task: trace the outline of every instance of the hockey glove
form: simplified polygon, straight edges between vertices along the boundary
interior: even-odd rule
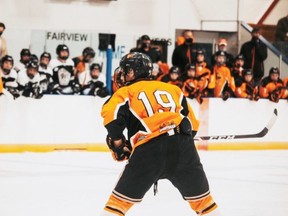
[[[275,89],[269,96],[269,100],[273,102],[278,103],[280,98],[280,93],[279,89]]]
[[[127,141],[124,135],[122,135],[121,140],[122,143],[116,147],[115,144],[115,143],[112,139],[112,138],[107,135],[106,140],[106,142],[110,150],[111,150],[113,159],[117,161],[121,161],[129,159],[129,158],[131,154],[132,148],[131,144]]]

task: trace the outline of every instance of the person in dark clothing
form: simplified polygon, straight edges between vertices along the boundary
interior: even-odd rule
[[[243,44],[241,48],[240,53],[244,56],[245,60],[244,68],[251,68],[254,74],[254,78],[256,82],[257,81],[261,80],[264,75],[264,61],[266,60],[267,56],[267,48],[265,44],[259,39],[260,35],[260,29],[253,29],[252,32],[252,39],[249,41]]]
[[[144,35],[140,37],[141,43],[141,44],[139,48],[133,48],[129,51],[132,52],[138,52],[143,53],[149,56],[152,62],[152,63],[156,63],[161,64],[162,62],[162,56],[160,50],[156,48],[152,47],[151,46],[151,40],[149,36],[148,35]]]
[[[284,17],[278,20],[277,24],[276,29],[275,35],[276,41],[288,41],[288,13],[287,16]]]
[[[194,38],[193,33],[191,30],[185,30],[183,33],[184,41],[185,39],[184,43],[176,47],[173,52],[172,57],[172,64],[175,66],[179,67],[181,71],[185,72],[185,66],[188,64],[195,63],[196,61],[196,54],[198,47],[194,42]]]
[[[275,37],[275,41],[274,43],[275,47],[279,49],[286,58],[288,57],[288,13],[287,16],[284,17],[278,20],[276,28]]]

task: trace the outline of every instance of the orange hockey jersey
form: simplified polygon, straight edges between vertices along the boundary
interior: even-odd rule
[[[227,85],[234,93],[236,88],[234,79],[231,75],[229,68],[223,65],[221,66],[214,65],[215,84],[214,93],[214,97],[221,97],[221,96],[226,85]]]
[[[116,91],[107,102],[103,105],[101,113],[104,120],[104,125],[108,131],[109,137],[120,138],[124,129],[127,128],[127,136],[133,146],[136,147],[178,126],[184,117],[187,116],[192,126],[192,131],[196,132],[198,130],[199,124],[190,105],[187,101],[179,87],[159,81],[149,81],[143,80],[128,86],[124,86]]]

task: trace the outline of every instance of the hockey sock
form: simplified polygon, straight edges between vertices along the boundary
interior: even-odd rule
[[[124,216],[129,209],[133,206],[133,203],[129,203],[125,201],[121,200],[116,197],[112,195],[109,198],[108,202],[106,204],[104,211],[101,215],[102,216],[110,216],[110,215]]]
[[[207,196],[199,198],[195,197],[194,199],[189,199],[188,202],[189,203],[191,208],[199,215],[205,215],[211,212],[217,208],[217,206],[215,202],[214,202],[212,197],[209,193]]]

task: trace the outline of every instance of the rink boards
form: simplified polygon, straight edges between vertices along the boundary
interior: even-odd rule
[[[0,98],[0,152],[24,152],[28,151],[35,152],[66,151],[108,151],[105,143],[106,131],[102,124],[103,121],[100,115],[102,104],[109,98],[104,98],[85,96],[63,96],[47,95],[40,99],[20,98],[16,100],[2,96]],[[288,149],[288,135],[287,131],[288,109],[288,101],[282,100],[278,103],[274,103],[264,99],[254,102],[244,99],[235,99],[231,98],[226,101],[216,98],[204,99],[204,102],[200,105],[194,100],[188,100],[194,110],[196,115],[200,121],[200,127],[197,136],[210,136],[210,139],[205,141],[195,141],[198,149],[205,150],[238,150],[281,149]],[[265,136],[257,138],[247,138],[235,139],[234,135],[256,134],[263,130],[270,122],[275,108],[277,111],[277,117],[269,129]]]

